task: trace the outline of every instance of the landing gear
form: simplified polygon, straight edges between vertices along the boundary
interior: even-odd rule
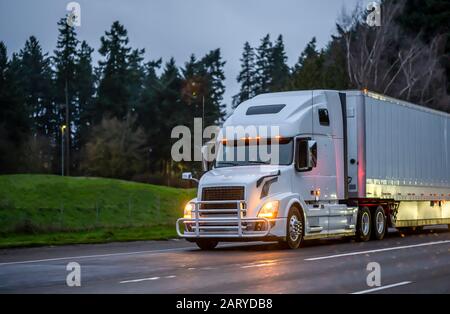
[[[356,237],[357,241],[365,242],[370,240],[371,235],[372,231],[372,220],[370,211],[367,207],[363,207],[359,209],[358,214],[356,230]]]
[[[303,241],[304,231],[304,221],[303,217],[300,212],[300,211],[297,207],[293,206],[290,210],[288,215],[287,222],[287,229],[286,240],[279,242],[281,247],[293,249],[297,249],[301,245]]]
[[[195,241],[198,247],[202,250],[207,250],[205,251],[212,250],[218,245],[218,241],[205,239],[200,239]]]
[[[372,238],[376,240],[382,240],[384,237],[386,232],[387,226],[386,221],[386,217],[383,206],[378,206],[374,212],[373,218],[373,225]]]

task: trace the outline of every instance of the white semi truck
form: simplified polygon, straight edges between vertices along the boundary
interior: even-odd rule
[[[261,160],[258,156],[252,159],[248,151],[238,159],[237,148],[248,150],[253,146],[273,144],[266,134],[258,134],[252,138],[226,138],[225,131],[216,140],[217,154],[211,168],[199,180],[198,195],[185,206],[183,218],[178,219],[176,226],[179,236],[196,243],[202,249],[212,249],[221,241],[278,241],[284,246],[295,249],[305,240],[343,236],[352,236],[362,241],[383,239],[388,227],[403,228],[420,228],[427,225],[450,224],[450,114],[419,106],[366,91],[309,90],[305,91],[264,94],[242,103],[225,122],[222,129],[229,127],[276,126],[279,131],[276,141],[278,156],[276,164]],[[190,173],[184,173],[184,179],[192,178]],[[230,160],[229,155],[237,157]]]

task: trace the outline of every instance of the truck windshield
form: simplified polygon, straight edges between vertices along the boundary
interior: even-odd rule
[[[216,162],[216,168],[255,165],[289,165],[292,163],[293,155],[293,138],[281,138],[273,141],[269,139],[261,141],[259,140],[251,140],[225,141],[219,144]]]

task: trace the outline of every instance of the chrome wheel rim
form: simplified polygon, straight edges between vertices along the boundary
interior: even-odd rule
[[[370,218],[368,213],[366,212],[364,212],[362,216],[361,223],[361,227],[363,235],[367,235],[369,233],[370,223]]]
[[[382,212],[380,210],[377,214],[376,221],[377,230],[378,234],[382,234],[384,230],[384,216]]]
[[[292,215],[294,216],[291,216],[289,224],[290,228],[289,233],[290,239],[294,242],[298,240],[300,236],[302,231],[302,227],[301,222],[297,216],[296,215]]]

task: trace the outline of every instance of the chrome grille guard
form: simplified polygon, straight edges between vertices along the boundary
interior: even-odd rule
[[[177,234],[181,237],[186,238],[254,238],[267,236],[270,232],[271,228],[271,224],[269,220],[265,218],[244,218],[247,211],[245,201],[228,201],[203,201],[189,202],[195,207],[191,212],[192,218],[181,218],[177,220],[176,225]],[[200,206],[204,204],[236,204],[236,208],[230,209],[204,209]],[[247,230],[248,223],[262,223],[266,230],[251,231]],[[202,218],[201,215],[210,214],[234,214],[230,217],[226,217]],[[180,224],[183,224],[184,232],[180,231]],[[190,226],[191,231],[187,231],[186,226]]]

